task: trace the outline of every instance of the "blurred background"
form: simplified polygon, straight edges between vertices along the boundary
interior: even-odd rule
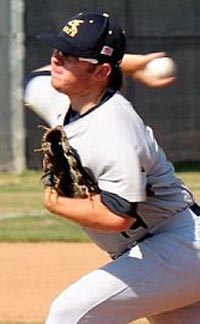
[[[178,69],[178,74],[176,83],[166,89],[150,89],[127,78],[124,82],[124,93],[132,102],[138,112],[149,125],[153,128],[159,143],[173,162],[200,161],[200,113],[199,109],[200,99],[200,58],[200,0],[116,0],[91,0],[81,1],[75,0],[71,1],[65,0],[0,0],[0,48],[1,52],[0,59],[0,171],[13,171],[20,172],[26,169],[38,169],[40,165],[40,158],[33,150],[39,145],[41,133],[38,132],[37,125],[45,122],[23,105],[23,86],[25,78],[32,70],[49,63],[51,50],[37,41],[36,34],[42,32],[51,32],[59,29],[65,19],[79,12],[86,10],[100,10],[110,13],[118,19],[126,31],[127,39],[127,52],[142,54],[154,51],[164,51],[176,61]]]

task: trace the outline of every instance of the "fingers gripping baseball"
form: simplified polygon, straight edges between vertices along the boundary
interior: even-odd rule
[[[142,55],[125,54],[121,65],[122,71],[131,77],[139,82],[144,84],[150,87],[159,88],[165,87],[171,85],[175,81],[176,77],[176,65],[174,61],[170,58],[166,56],[165,52],[156,52],[153,53]]]

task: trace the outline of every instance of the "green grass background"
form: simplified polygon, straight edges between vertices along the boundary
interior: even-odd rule
[[[66,242],[73,241],[77,242],[88,241],[87,237],[80,227],[58,216],[53,215],[46,211],[42,203],[42,185],[40,181],[40,171],[27,171],[21,174],[14,174],[6,172],[0,172],[0,242],[33,242],[62,241]],[[199,165],[192,165],[192,171],[188,171],[188,165],[177,165],[177,175],[182,178],[187,185],[191,188],[197,201],[200,201],[200,172],[198,169]]]
[[[50,241],[77,242],[83,242],[88,241],[87,237],[81,229],[81,228],[74,224],[57,216],[51,214],[44,209],[42,202],[42,185],[40,181],[40,177],[41,173],[38,171],[29,170],[21,174],[17,174],[6,172],[0,172],[0,242],[45,242]],[[197,202],[200,202],[200,163],[183,163],[175,165],[177,176],[180,177],[193,192]],[[23,322],[0,322],[0,324],[26,324]],[[146,321],[141,320],[133,323],[135,324],[146,324]],[[42,323],[30,322],[28,324],[40,324]]]
[[[0,173],[0,242],[29,242],[66,241],[72,241],[79,242],[88,240],[87,236],[84,233],[79,227],[68,221],[57,216],[51,214],[43,207],[42,200],[42,185],[40,181],[40,172],[36,171],[28,171],[19,175],[8,173]]]

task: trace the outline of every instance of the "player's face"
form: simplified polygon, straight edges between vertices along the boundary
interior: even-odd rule
[[[80,95],[84,95],[85,93],[89,92],[94,81],[92,78],[92,74],[96,67],[96,65],[86,62],[79,61],[78,58],[66,55],[63,55],[61,51],[55,50],[53,53],[51,60],[52,76],[52,84],[55,89],[70,96]]]

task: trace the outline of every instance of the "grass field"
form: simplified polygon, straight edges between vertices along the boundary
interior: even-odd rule
[[[42,186],[40,182],[40,172],[36,171],[27,171],[19,175],[8,173],[0,173],[0,242],[23,242],[60,241],[74,241],[79,242],[88,240],[87,237],[79,227],[59,217],[52,215],[46,211],[42,204]],[[200,201],[200,171],[184,171],[183,166],[180,171],[176,173],[180,176],[192,190],[195,196],[197,201]]]
[[[88,241],[87,237],[80,228],[69,222],[53,215],[52,215],[46,211],[42,204],[42,186],[39,180],[40,178],[40,173],[35,171],[29,171],[20,175],[5,173],[0,173],[0,242],[22,242],[29,241],[27,242],[56,241],[74,241],[78,242],[83,241]]]

